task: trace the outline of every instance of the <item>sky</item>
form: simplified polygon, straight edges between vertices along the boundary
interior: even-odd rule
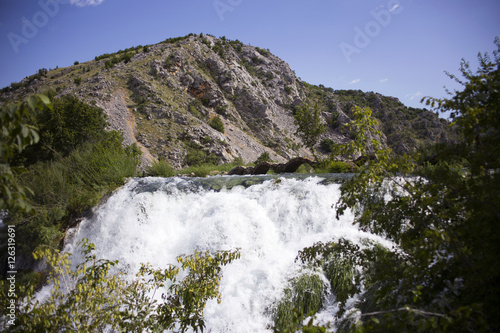
[[[112,53],[132,46],[154,44],[169,38],[201,32],[268,49],[289,64],[299,78],[309,83],[339,89],[352,89],[377,92],[400,99],[405,105],[413,107],[426,107],[419,102],[424,95],[439,98],[448,97],[445,87],[452,91],[461,87],[444,73],[459,75],[461,59],[469,60],[473,69],[477,68],[477,54],[495,50],[494,40],[500,33],[500,0],[308,0],[107,0],[0,0],[0,88],[21,81],[24,77],[37,73],[39,69],[71,66],[75,61],[84,62],[104,53]]]

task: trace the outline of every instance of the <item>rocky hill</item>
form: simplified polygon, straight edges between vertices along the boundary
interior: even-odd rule
[[[328,130],[322,139],[326,142],[345,142],[350,139],[350,133],[342,131],[342,125],[350,120],[352,105],[370,106],[381,123],[384,143],[400,154],[410,151],[423,144],[439,141],[448,141],[451,137],[446,120],[440,119],[432,112],[422,109],[407,108],[395,98],[358,91],[346,91],[310,85],[298,78],[288,64],[265,49],[209,35],[191,35],[170,39],[156,45],[135,47],[112,54],[104,54],[92,60],[66,68],[42,69],[38,73],[1,90],[0,101],[17,100],[31,94],[53,90],[59,95],[74,94],[79,98],[102,108],[107,113],[110,128],[122,131],[126,144],[139,143],[146,161],[166,159],[175,167],[207,162],[224,163],[240,158],[245,162],[253,162],[266,151],[273,161],[282,162],[296,156],[311,156],[295,133],[293,109],[304,103],[318,105]],[[329,150],[322,145],[324,154]]]

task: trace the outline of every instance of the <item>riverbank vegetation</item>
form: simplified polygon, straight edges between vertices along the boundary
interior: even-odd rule
[[[121,133],[106,131],[106,119],[101,109],[95,106],[89,105],[71,96],[56,98],[50,95],[42,98],[45,104],[32,107],[29,112],[24,112],[24,120],[30,129],[37,128],[37,138],[30,146],[26,145],[3,159],[2,163],[14,170],[24,170],[16,176],[19,185],[30,190],[21,204],[30,209],[18,209],[12,205],[8,206],[9,212],[7,223],[16,226],[16,236],[18,243],[18,253],[28,265],[32,260],[31,253],[40,245],[57,248],[62,244],[65,230],[79,218],[89,212],[105,196],[124,183],[125,178],[136,175],[140,151],[134,146],[123,148]],[[5,107],[25,111],[24,103]],[[5,259],[5,249],[2,249],[2,259]]]
[[[361,247],[343,239],[315,244],[300,251],[296,259],[304,265],[304,274],[292,279],[283,299],[270,311],[274,315],[276,332],[323,332],[332,329],[343,332],[495,332],[500,330],[499,303],[500,296],[498,254],[500,250],[499,210],[500,188],[500,40],[496,39],[497,50],[492,57],[479,54],[479,68],[475,73],[464,60],[461,67],[463,78],[451,77],[463,85],[463,90],[454,92],[448,99],[425,99],[437,112],[450,112],[461,140],[427,148],[411,155],[396,158],[375,139],[380,135],[368,107],[353,107],[353,121],[347,124],[357,133],[348,144],[331,147],[333,154],[344,156],[367,155],[369,149],[372,156],[357,167],[355,175],[341,186],[341,199],[336,203],[336,215],[340,216],[349,209],[355,213],[355,222],[365,231],[385,237],[396,245],[391,250],[369,242]],[[66,257],[58,252],[65,230],[127,178],[136,174],[139,152],[136,146],[122,147],[122,138],[118,133],[105,131],[105,118],[99,109],[69,97],[53,100],[52,105],[43,97],[29,99],[27,103],[2,108],[1,185],[2,196],[1,207],[9,209],[8,223],[15,225],[20,254],[28,261],[33,250],[49,264],[49,281],[57,281],[61,273],[71,277],[76,289],[64,293],[56,287],[53,302],[33,304],[33,286],[26,288],[27,299],[18,298],[16,305],[18,320],[9,331],[50,331],[71,330],[100,331],[105,324],[120,330],[135,331],[176,328],[183,331],[189,327],[196,331],[204,331],[203,309],[208,299],[217,298],[220,267],[239,257],[237,252],[195,254],[178,258],[182,269],[190,268],[185,280],[175,281],[180,268],[172,266],[160,271],[145,265],[132,285],[109,272],[115,263],[93,257],[91,244],[82,244],[88,265],[71,270]],[[335,296],[339,310],[328,323],[315,324],[314,316],[303,326],[304,319],[315,314],[322,306],[326,288]],[[170,295],[161,303],[152,302],[148,293],[167,284],[171,280]],[[152,175],[168,175],[173,171],[165,161],[159,161],[146,171]],[[1,285],[1,311],[7,310],[6,283]],[[77,108],[85,118],[70,116],[69,111]],[[333,162],[325,166],[343,167]],[[5,323],[5,311],[0,318]],[[27,167],[23,175],[21,166]]]
[[[49,270],[48,282],[52,288],[50,292],[50,301],[41,302],[34,297],[35,291],[32,286],[19,286],[20,291],[25,295],[23,302],[14,303],[15,322],[9,324],[9,319],[2,313],[0,320],[0,328],[9,332],[101,332],[110,330],[114,332],[162,332],[166,330],[184,332],[190,329],[196,332],[205,330],[203,311],[207,302],[220,297],[219,288],[222,267],[240,258],[240,251],[200,252],[176,258],[179,265],[171,265],[162,269],[156,269],[147,264],[143,264],[137,273],[135,281],[131,281],[122,274],[114,272],[113,268],[119,262],[97,258],[94,252],[95,246],[84,239],[79,246],[85,261],[73,268],[68,254],[46,247],[37,249],[34,253],[34,257],[45,261]],[[1,296],[0,303],[2,310],[7,310],[10,305],[9,298]],[[169,297],[155,298],[156,292],[167,292]],[[4,281],[0,281],[0,285],[4,290]],[[179,280],[178,275],[184,276]]]
[[[499,209],[500,188],[500,39],[495,40],[498,49],[491,56],[479,54],[479,68],[474,73],[467,62],[463,61],[461,67],[462,78],[450,76],[463,85],[463,90],[454,92],[449,99],[425,98],[426,102],[440,112],[450,112],[460,139],[455,143],[437,145],[413,155],[396,159],[375,144],[375,156],[360,167],[354,177],[344,183],[341,188],[341,198],[337,204],[337,217],[349,209],[355,211],[355,221],[365,231],[383,236],[394,242],[395,246],[390,252],[376,245],[356,246],[344,240],[316,244],[301,251],[297,258],[305,265],[328,273],[333,266],[336,271],[336,280],[350,273],[349,267],[358,267],[353,277],[349,275],[345,286],[337,290],[338,282],[330,281],[332,291],[340,305],[340,309],[327,325],[315,326],[312,319],[302,330],[309,332],[326,331],[330,326],[341,332],[499,332],[500,267],[497,262],[500,249]],[[347,154],[366,151],[369,137],[377,130],[370,121],[368,110],[357,108],[356,112],[357,139],[348,145],[338,147]],[[302,312],[295,321],[299,323],[310,313]],[[347,299],[353,306],[348,312],[344,305]],[[281,321],[277,316],[276,327]],[[350,262],[346,269],[344,261]]]

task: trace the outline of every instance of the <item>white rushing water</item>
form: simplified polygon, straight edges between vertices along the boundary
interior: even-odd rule
[[[300,267],[294,260],[300,250],[319,241],[327,242],[344,237],[357,243],[363,238],[380,239],[360,231],[352,222],[354,218],[349,212],[337,221],[334,208],[340,194],[338,184],[323,185],[317,176],[302,180],[284,178],[269,180],[246,188],[239,186],[219,191],[203,189],[192,180],[176,178],[152,178],[132,179],[109,198],[105,204],[97,208],[93,217],[82,222],[64,249],[76,253],[75,244],[84,237],[96,245],[97,257],[120,261],[120,269],[134,276],[141,264],[148,262],[158,268],[176,262],[176,257],[183,254],[190,255],[196,250],[204,251],[231,250],[240,248],[241,258],[224,267],[220,290],[223,302],[219,304],[214,300],[208,302],[205,312],[206,332],[269,332],[272,319],[266,311],[279,299],[290,278],[294,276]]]

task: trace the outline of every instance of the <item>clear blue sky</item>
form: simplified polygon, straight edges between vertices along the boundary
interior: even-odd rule
[[[500,0],[312,0],[308,1],[284,0],[24,0],[0,0],[0,88],[37,72],[41,68],[52,68],[72,65],[74,61],[84,62],[104,53],[110,53],[133,46],[157,43],[167,38],[202,32],[239,40],[244,43],[266,48],[290,64],[300,78],[312,84],[320,84],[337,89],[359,89],[396,97],[409,106],[424,107],[419,103],[421,96],[446,97],[444,86],[453,89],[457,87],[443,72],[458,73],[461,59],[470,60],[474,69],[477,53],[494,50],[494,38],[500,35]]]

